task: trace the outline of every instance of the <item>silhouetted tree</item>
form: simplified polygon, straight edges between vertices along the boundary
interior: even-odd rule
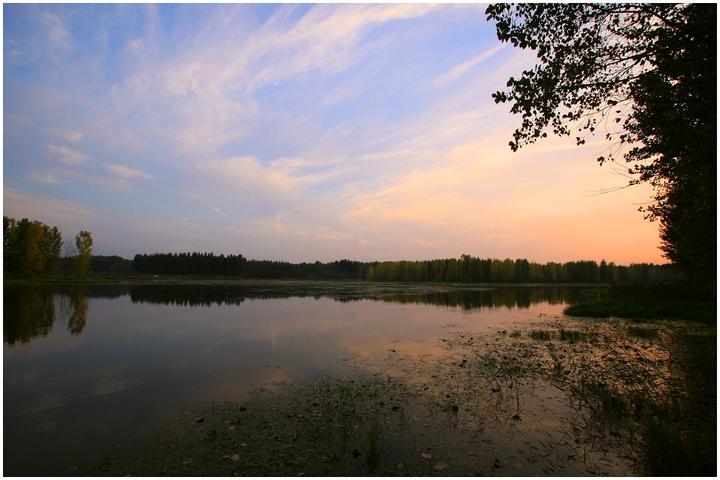
[[[643,3],[529,4],[493,4],[486,9],[488,19],[495,21],[499,40],[536,51],[540,64],[523,72],[520,78],[510,78],[506,90],[492,94],[496,102],[511,102],[511,112],[523,115],[521,126],[514,132],[510,147],[514,151],[551,133],[558,135],[576,134],[577,145],[583,144],[602,122],[611,125],[605,137],[618,143],[626,162],[632,163],[629,183],[649,182],[655,189],[654,203],[643,209],[647,218],[660,221],[662,248],[667,258],[681,266],[695,280],[715,279],[716,225],[716,104],[716,5]],[[616,160],[611,154],[599,158],[600,163]]]

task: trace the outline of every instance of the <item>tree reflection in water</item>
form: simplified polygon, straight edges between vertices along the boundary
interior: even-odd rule
[[[17,342],[26,343],[30,342],[32,338],[39,336],[46,336],[52,328],[55,317],[55,307],[53,294],[44,289],[37,287],[24,287],[16,289],[5,289],[4,293],[3,314],[3,333],[5,343],[12,345]]]
[[[528,308],[535,303],[546,302],[553,304],[574,302],[588,293],[581,288],[556,286],[508,286],[496,288],[462,285],[426,285],[374,283],[308,282],[248,282],[243,284],[225,285],[160,285],[61,287],[21,286],[4,288],[4,340],[6,344],[27,343],[36,336],[47,336],[56,320],[66,322],[68,331],[73,335],[80,335],[87,324],[88,298],[115,298],[129,295],[132,302],[197,307],[208,307],[214,305],[237,305],[247,300],[295,298],[299,297],[328,298],[340,302],[367,300],[406,304],[424,304],[468,310],[487,308]]]
[[[67,330],[73,335],[79,335],[83,330],[87,321],[87,314],[88,304],[86,291],[82,288],[74,288],[68,295],[60,297],[62,301],[68,300]]]
[[[67,327],[69,332],[74,335],[81,334],[87,322],[88,298],[86,287],[75,287],[69,290],[61,290],[43,287],[33,286],[29,287],[21,287],[5,288],[4,292],[3,315],[3,334],[5,343],[11,345],[19,342],[24,344],[39,336],[45,337],[52,329],[55,322],[67,319]]]

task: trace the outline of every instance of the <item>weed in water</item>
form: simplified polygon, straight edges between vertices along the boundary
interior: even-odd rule
[[[547,330],[533,330],[529,332],[529,336],[533,339],[538,340],[550,340],[551,338],[551,331]]]
[[[368,433],[368,444],[367,449],[366,464],[370,473],[375,472],[379,464],[381,455],[379,442],[380,434],[380,428],[377,420],[375,418]]]
[[[693,456],[687,449],[680,432],[662,420],[649,417],[645,423],[645,456],[649,469],[656,474],[667,476],[679,476],[692,475],[693,467],[691,460]]]
[[[584,383],[585,392],[589,394],[589,398],[593,398],[597,400],[600,405],[602,413],[608,418],[613,419],[621,419],[625,417],[627,411],[627,407],[626,403],[622,397],[614,392],[607,384],[600,382]]]
[[[588,341],[596,336],[593,332],[585,332],[577,330],[572,330],[560,329],[560,336],[561,340],[568,341],[572,343],[582,341]]]
[[[628,326],[627,331],[629,335],[642,338],[656,338],[658,335],[658,329],[650,327]]]

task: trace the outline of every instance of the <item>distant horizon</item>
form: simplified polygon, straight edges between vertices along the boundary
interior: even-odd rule
[[[246,260],[253,261],[262,261],[283,262],[295,264],[311,264],[316,262],[327,263],[345,261],[365,263],[402,262],[422,262],[453,259],[458,260],[464,255],[467,255],[474,258],[497,260],[526,260],[531,263],[543,264],[554,263],[560,264],[574,262],[595,262],[599,264],[604,260],[608,264],[612,263],[619,266],[635,264],[652,264],[661,266],[666,265],[670,266],[674,264],[667,261],[663,263],[647,262],[639,262],[621,263],[605,258],[599,260],[586,258],[579,258],[559,261],[555,260],[540,261],[524,257],[504,257],[504,258],[481,255],[470,254],[463,254],[455,256],[428,258],[399,258],[378,260],[376,259],[367,259],[339,258],[327,260],[311,259],[313,260],[293,260],[270,258],[260,258],[248,257],[240,252],[225,252],[219,253],[208,251],[180,251],[176,252],[138,252],[132,255],[128,258],[121,255],[113,254],[92,256],[116,256],[127,260],[132,261],[135,255],[174,254],[210,254],[218,256],[223,255],[242,255]]]
[[[573,138],[549,138],[514,153],[507,146],[520,119],[492,101],[491,94],[536,62],[531,53],[498,42],[494,23],[486,22],[483,5],[370,4],[340,5],[4,4],[3,214],[34,219],[59,227],[69,238],[83,228],[93,233],[96,254],[131,257],[137,252],[200,251],[241,252],[245,257],[293,262],[355,258],[378,260],[452,258],[459,252],[481,252],[489,258],[532,258],[537,262],[605,259],[619,264],[666,263],[659,249],[658,224],[646,221],[636,209],[652,200],[649,184],[627,187],[626,167],[619,163],[600,167],[594,159],[609,149],[602,132],[578,147]]]

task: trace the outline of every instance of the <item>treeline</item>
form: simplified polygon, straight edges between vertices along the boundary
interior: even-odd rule
[[[326,263],[317,262],[311,263],[292,263],[281,261],[257,260],[249,260],[241,255],[215,255],[211,253],[195,253],[139,254],[132,259],[136,273],[153,274],[188,275],[212,275],[241,276],[249,278],[282,278],[305,279],[365,279],[371,264],[347,260],[343,260]]]
[[[304,262],[295,264],[281,261],[255,260],[246,261],[245,272],[246,276],[252,278],[284,278],[307,279],[326,279],[330,280],[341,279],[349,279],[362,280],[366,279],[372,263],[342,260],[324,263],[318,261],[311,263]]]
[[[212,275],[237,276],[246,278],[331,279],[415,282],[508,282],[573,283],[605,283],[616,284],[639,283],[672,283],[681,279],[679,272],[670,265],[641,264],[617,265],[611,262],[579,261],[562,263],[550,262],[543,264],[531,262],[525,259],[512,260],[486,259],[464,255],[459,258],[418,261],[363,262],[344,260],[331,262],[297,263],[263,260],[249,260],[241,255],[220,255],[197,253],[137,254],[132,262],[137,273],[175,275]]]
[[[375,281],[421,282],[502,282],[648,284],[674,283],[681,279],[679,272],[670,265],[636,264],[625,266],[607,262],[579,261],[562,263],[550,262],[543,264],[521,260],[481,258],[464,255],[458,258],[417,261],[363,262],[344,260],[329,262],[297,263],[263,260],[249,260],[241,255],[216,255],[212,253],[175,253],[139,254],[131,261],[116,257],[92,257],[93,240],[90,233],[84,230],[77,234],[66,258],[60,258],[63,242],[62,234],[57,227],[49,227],[41,222],[4,217],[4,273],[13,276],[43,276],[58,272],[82,278],[90,271],[97,274],[141,274],[223,276],[264,279],[368,280]]]
[[[238,276],[243,274],[242,264],[246,259],[241,255],[222,255],[217,256],[212,253],[193,253],[144,254],[136,254],[133,260],[133,265],[136,272],[140,273],[174,275],[215,275]]]
[[[18,220],[11,217],[4,216],[3,244],[4,274],[24,277],[45,276],[57,273],[63,244],[63,238],[59,229],[55,226],[51,227],[41,222],[25,218]],[[84,278],[87,274],[91,264],[93,240],[90,232],[82,230],[76,235],[74,245],[69,248],[69,256],[65,263],[69,263],[73,275],[77,278]]]
[[[367,278],[371,280],[423,282],[537,282],[560,283],[670,283],[680,280],[679,272],[670,265],[641,264],[617,265],[611,262],[577,261],[562,263],[550,262],[542,264],[522,259],[513,260],[485,259],[464,255],[457,259],[446,259],[422,261],[398,261],[382,262],[371,266]]]

